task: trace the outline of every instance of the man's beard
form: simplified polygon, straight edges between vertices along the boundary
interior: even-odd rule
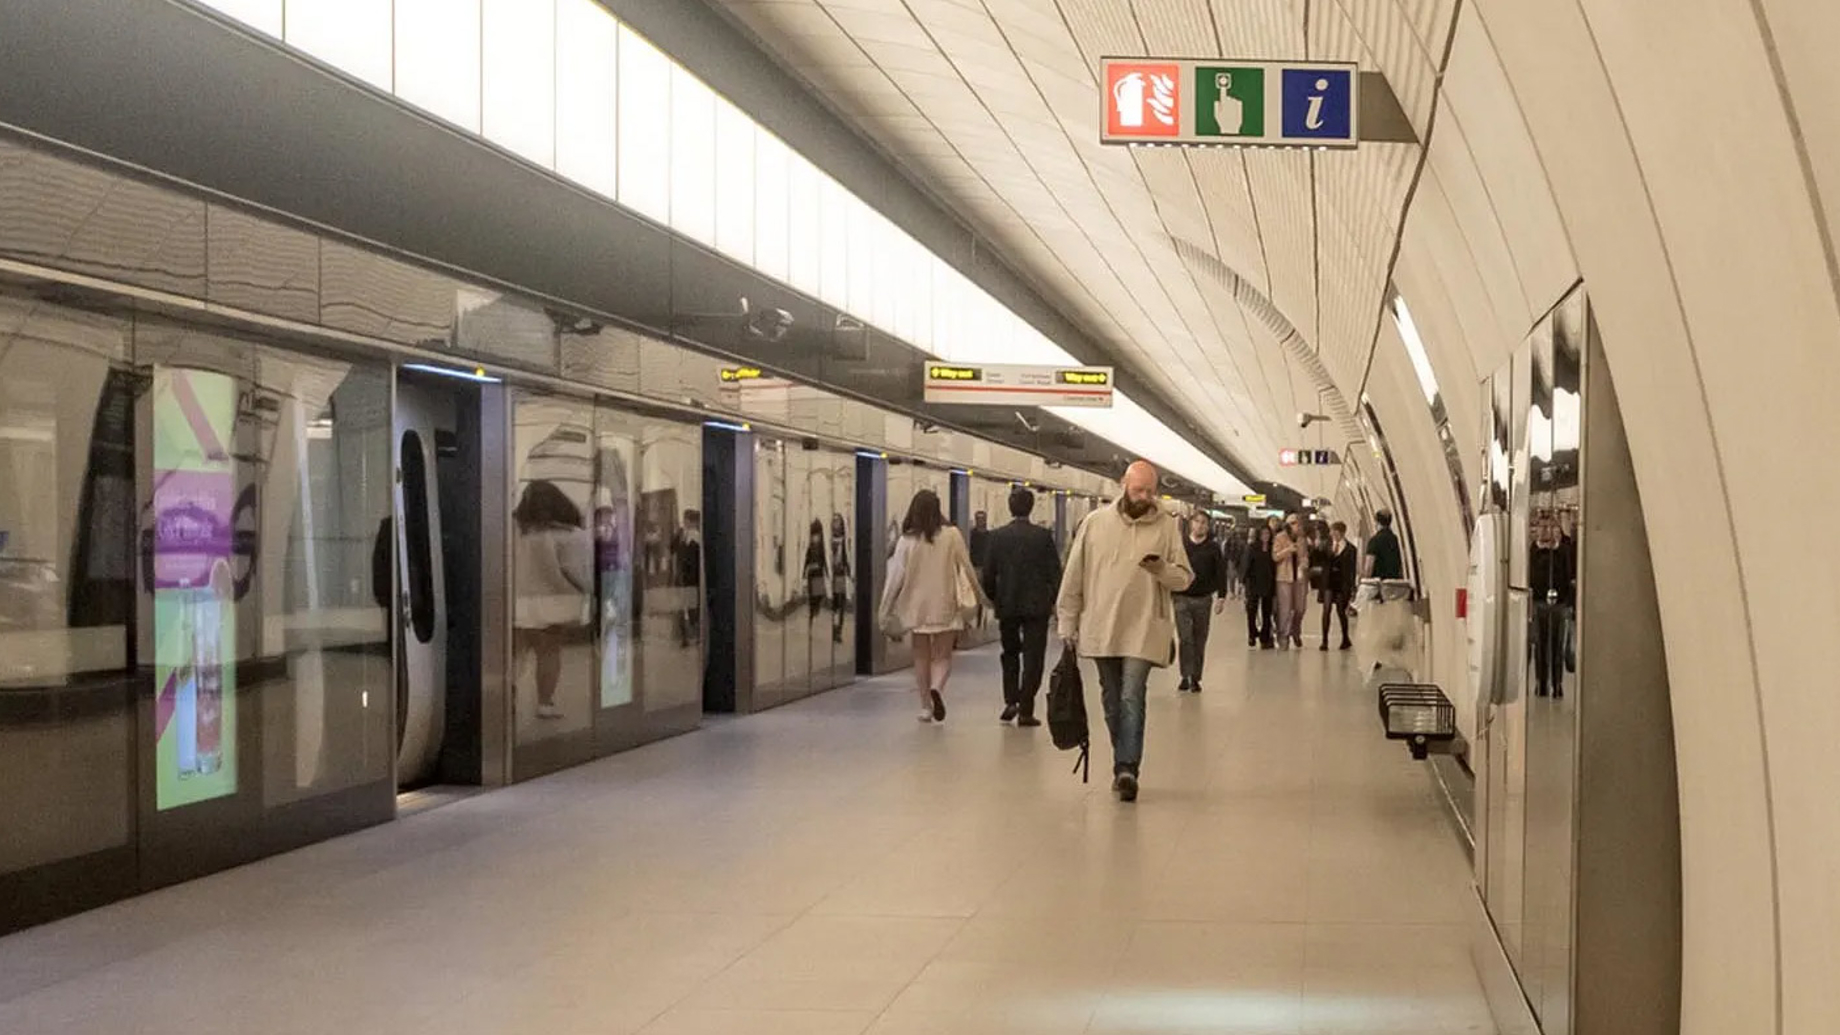
[[[1126,498],[1122,505],[1124,511],[1130,518],[1139,518],[1147,514],[1154,508],[1154,504],[1149,501]]]

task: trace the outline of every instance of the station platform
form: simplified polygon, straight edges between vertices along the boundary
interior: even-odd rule
[[[943,727],[916,723],[908,674],[898,673],[507,789],[474,795],[384,826],[0,939],[0,1031],[18,1035],[284,1035],[356,1031],[414,1035],[1027,1035],[1178,1035],[1471,1035],[1496,1031],[1468,953],[1469,869],[1424,766],[1382,738],[1349,654],[1247,652],[1233,610],[1216,622],[1205,694],[1177,695],[1172,671],[1152,677],[1142,798],[1132,806],[1113,800],[1099,715],[1093,783],[1083,787],[1045,731],[1002,727],[995,647],[961,654]]]

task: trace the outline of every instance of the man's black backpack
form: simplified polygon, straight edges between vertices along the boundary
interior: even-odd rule
[[[1046,720],[1054,747],[1063,750],[1079,749],[1080,753],[1074,769],[1082,773],[1082,782],[1088,782],[1090,774],[1090,748],[1089,727],[1082,678],[1076,653],[1072,648],[1065,648],[1051,676],[1046,701]]]

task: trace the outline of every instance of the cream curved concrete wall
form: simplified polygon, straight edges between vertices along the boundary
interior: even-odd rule
[[[1684,1033],[1809,1035],[1840,1031],[1840,692],[1833,638],[1840,629],[1840,542],[1818,523],[1840,507],[1840,470],[1827,453],[1840,438],[1840,303],[1833,246],[1840,200],[1840,68],[1831,55],[1840,33],[1840,4],[1802,0],[1474,0],[1460,13],[1425,171],[1409,210],[1395,280],[1424,333],[1466,451],[1473,455],[1482,441],[1477,379],[1493,370],[1538,317],[1581,275],[1593,299],[1634,452],[1662,603],[1676,730],[1682,815],[1685,934]],[[1443,540],[1455,523],[1441,456],[1430,455],[1410,414],[1424,404],[1385,319],[1367,389],[1399,450],[1437,473],[1405,477],[1433,584],[1443,584],[1462,547]]]

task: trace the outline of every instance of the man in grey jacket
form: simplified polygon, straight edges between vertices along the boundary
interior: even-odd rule
[[[1115,505],[1099,509],[1081,523],[1067,562],[1056,607],[1060,640],[1094,662],[1101,683],[1104,711],[1114,753],[1114,791],[1127,803],[1136,799],[1143,751],[1145,700],[1149,670],[1170,665],[1175,655],[1175,625],[1172,592],[1187,588],[1194,577],[1176,520],[1157,504],[1158,472],[1149,462],[1140,460],[1129,466],[1121,483],[1122,495]]]

